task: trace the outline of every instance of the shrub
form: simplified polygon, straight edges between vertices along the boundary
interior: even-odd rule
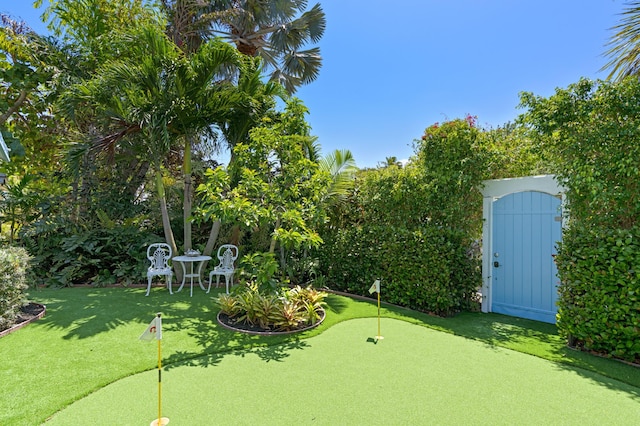
[[[609,230],[605,229],[589,230],[573,226],[564,232],[556,260],[561,281],[557,324],[560,333],[576,345],[592,351],[604,353],[630,361],[640,362],[640,277],[640,227],[627,230]]]
[[[22,306],[26,304],[26,296],[25,291],[28,287],[26,279],[30,259],[27,253],[24,249],[15,247],[9,247],[4,249],[0,249],[0,330],[6,329],[14,323]]]
[[[635,76],[618,82],[592,81],[583,79],[565,89],[557,89],[555,94],[549,98],[536,97],[531,94],[522,94],[522,105],[530,109],[521,119],[530,127],[542,153],[553,167],[559,181],[566,189],[566,202],[569,213],[569,224],[563,233],[563,241],[556,259],[561,282],[559,303],[558,326],[561,333],[572,343],[590,350],[629,360],[638,360],[640,356],[640,303],[638,298],[640,287],[637,273],[640,269],[640,204],[637,199],[640,188],[640,169],[637,164],[640,153],[640,83]]]
[[[115,226],[111,228],[79,229],[64,223],[51,223],[32,227],[32,231],[23,235],[23,242],[33,258],[33,267],[37,277],[48,286],[70,286],[74,284],[93,284],[98,286],[119,283],[126,285],[141,281],[144,277],[148,262],[146,258],[146,246],[151,242],[158,241],[158,237],[135,226],[129,225]]]
[[[403,169],[395,166],[358,173],[354,189],[345,202],[332,212],[331,219],[321,235],[325,243],[315,254],[319,260],[319,271],[326,276],[326,283],[331,288],[364,295],[376,278],[382,278],[384,301],[446,316],[470,307],[471,301],[480,285],[479,260],[468,256],[469,249],[481,233],[482,197],[479,190],[487,161],[487,152],[481,141],[481,130],[477,127],[475,117],[468,117],[429,126],[420,140],[414,142],[416,154]]]
[[[628,229],[640,223],[640,205],[636,196],[640,191],[640,168],[637,163],[640,155],[640,82],[635,76],[619,82],[606,82],[583,79],[565,89],[557,89],[555,94],[548,99],[526,94],[522,95],[522,104],[530,110],[522,117],[531,127],[543,154],[553,167],[559,182],[567,188],[567,197],[571,220],[597,227]]]
[[[264,253],[258,252],[243,256],[239,263],[238,274],[241,281],[253,283],[261,290],[265,292],[269,291],[273,292],[277,290],[279,284],[276,275],[279,269],[279,266],[273,253]]]
[[[325,245],[319,254],[327,280],[327,284],[330,288],[355,294],[367,295],[372,282],[377,278],[382,279],[384,301],[422,311],[447,316],[469,307],[480,284],[479,261],[475,258],[469,257],[464,242],[464,234],[458,231],[432,227],[410,230],[380,225],[372,225],[339,230],[329,238],[325,238]]]
[[[243,323],[265,330],[291,331],[305,324],[314,324],[319,320],[327,293],[316,290],[309,286],[303,289],[299,286],[289,289],[283,289],[276,291],[262,290],[254,281],[242,286],[235,287],[232,294],[223,294],[214,299],[214,303],[219,307],[221,312],[233,319],[237,323]]]

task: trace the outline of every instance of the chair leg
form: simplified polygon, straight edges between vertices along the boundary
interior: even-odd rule
[[[150,275],[148,278],[148,284],[147,291],[145,295],[146,296],[148,296],[149,295],[151,286],[152,278]]]
[[[168,289],[170,293],[170,295],[173,295],[172,288],[172,275],[168,275],[167,278],[167,283]]]
[[[211,286],[212,282],[212,278],[213,274],[210,273],[209,277],[209,281],[208,286],[206,293],[209,293],[210,291]]]

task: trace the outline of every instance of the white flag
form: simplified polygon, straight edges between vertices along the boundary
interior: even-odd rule
[[[380,293],[380,280],[376,279],[378,280],[375,280],[372,286],[370,287],[369,292],[370,294],[376,292],[376,293]]]
[[[156,316],[151,322],[143,334],[138,339],[148,341],[155,340],[162,340],[162,322],[160,316]]]

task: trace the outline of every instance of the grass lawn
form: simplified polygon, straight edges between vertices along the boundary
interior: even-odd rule
[[[492,314],[466,313],[446,320],[394,307],[383,308],[382,333],[386,339],[374,344],[371,338],[377,333],[376,304],[335,295],[329,296],[327,318],[321,327],[298,336],[264,337],[236,334],[217,325],[210,296],[196,288],[192,299],[185,290],[172,296],[158,287],[146,298],[143,289],[75,289],[32,291],[30,299],[48,305],[46,317],[0,340],[0,425],[38,425],[51,418],[51,424],[68,425],[93,424],[148,424],[156,414],[156,345],[137,340],[156,312],[163,312],[164,407],[173,424],[193,425],[212,421],[217,424],[363,424],[538,423],[586,424],[596,421],[623,424],[640,424],[640,368],[567,349],[552,325]]]

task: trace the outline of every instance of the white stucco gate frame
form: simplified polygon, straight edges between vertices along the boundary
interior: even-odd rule
[[[564,206],[564,188],[557,183],[554,175],[541,175],[537,176],[491,180],[483,181],[484,187],[481,191],[483,195],[482,270],[482,293],[481,310],[486,313],[491,312],[492,300],[492,285],[493,263],[492,254],[494,252],[493,243],[493,203],[497,200],[507,195],[520,192],[531,191],[535,191],[549,194],[560,198]],[[565,219],[563,216],[563,226]]]

